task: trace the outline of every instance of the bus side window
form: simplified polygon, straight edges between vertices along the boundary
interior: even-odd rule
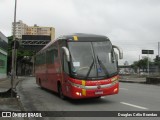
[[[52,65],[54,62],[55,57],[54,59],[55,56],[54,55],[54,50],[52,49],[50,52],[51,61]]]
[[[66,47],[66,40],[60,40],[59,43],[60,50],[61,60],[63,71],[68,74],[69,74],[69,69],[68,64],[65,53],[64,52],[61,48],[64,47]]]
[[[67,59],[65,54],[63,52],[63,69],[65,73],[69,74],[69,69]]]
[[[58,57],[58,50],[56,49],[53,50],[54,56],[54,58],[57,59]]]
[[[42,53],[38,56],[38,62],[39,60],[38,64],[45,64],[45,55],[46,54]]]

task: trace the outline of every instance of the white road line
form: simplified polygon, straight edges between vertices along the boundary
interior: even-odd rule
[[[142,109],[148,110],[149,109],[141,106],[140,106],[128,103],[124,102],[119,102],[122,104],[126,105],[137,108]]]
[[[129,90],[126,88],[120,88],[120,90]]]
[[[103,99],[106,97],[103,97],[105,96],[101,97]]]

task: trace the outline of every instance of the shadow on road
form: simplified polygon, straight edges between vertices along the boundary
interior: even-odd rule
[[[17,97],[17,93],[13,90],[10,88],[9,90],[2,92],[0,92],[0,98],[10,98],[11,96],[12,93],[12,97],[16,98]]]
[[[93,105],[98,104],[106,104],[104,105],[109,104],[113,103],[113,101],[110,101],[106,99],[99,98],[95,98],[81,99],[77,100],[71,99],[68,98],[68,100],[71,104],[78,105],[90,105],[95,104]]]
[[[97,104],[106,104],[104,105],[114,103],[114,101],[112,101],[102,98],[92,98],[78,99],[73,99],[66,97],[64,100],[74,105],[82,105]],[[58,93],[52,91],[45,88],[39,87],[39,89],[41,89],[55,96],[59,99],[62,100],[59,96]]]

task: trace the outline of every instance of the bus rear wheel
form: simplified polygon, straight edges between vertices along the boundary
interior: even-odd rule
[[[102,97],[100,96],[94,98],[99,99]]]
[[[64,100],[65,98],[65,96],[63,94],[61,84],[59,84],[58,87],[58,91],[60,98]]]
[[[39,78],[39,82],[38,80],[39,84],[39,85],[42,89],[41,83],[41,80]]]

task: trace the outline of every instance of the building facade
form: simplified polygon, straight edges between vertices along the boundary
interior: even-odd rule
[[[7,76],[7,56],[8,44],[8,40],[3,33],[0,32],[0,79],[8,77]]]
[[[22,35],[26,34],[26,30],[28,26],[28,24],[27,26],[24,22],[23,24],[23,21],[19,20],[20,21],[16,22],[15,34],[16,38],[21,39],[22,37]],[[13,33],[14,27],[14,23],[12,23],[12,35]]]
[[[55,28],[51,27],[45,27],[37,26],[36,24],[33,26],[28,26],[27,24],[23,23],[24,22],[20,20],[19,22],[16,22],[16,27],[15,34],[16,38],[21,39],[22,39],[22,35],[41,35],[45,36],[43,35],[50,36],[51,36],[51,40],[54,40],[55,38]],[[14,22],[13,24],[12,22],[12,34],[13,32]]]

